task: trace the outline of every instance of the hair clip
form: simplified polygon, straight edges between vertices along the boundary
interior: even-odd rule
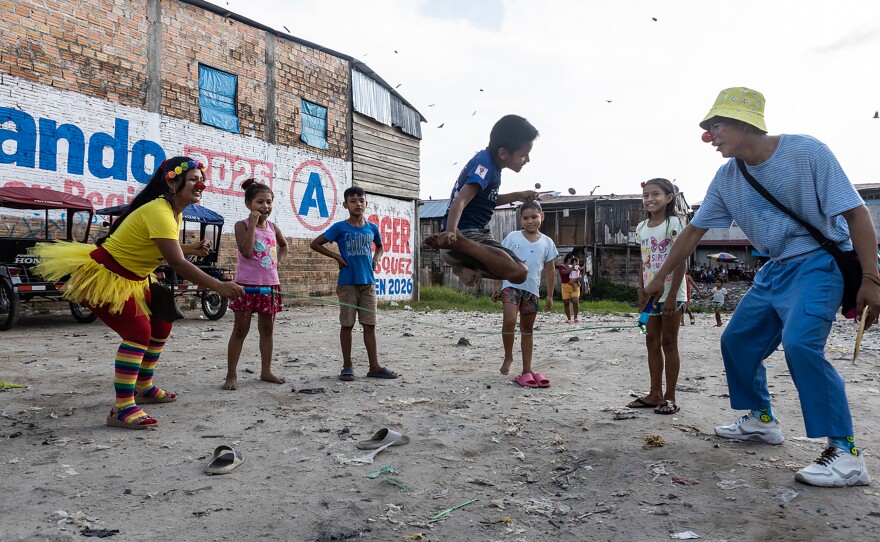
[[[204,173],[205,167],[201,162],[191,161],[187,161],[189,162],[184,162],[176,167],[172,170],[167,172],[165,176],[167,180],[173,179],[177,176],[183,174],[189,169],[198,168]]]
[[[641,182],[640,184],[643,189],[646,185],[646,182]]]

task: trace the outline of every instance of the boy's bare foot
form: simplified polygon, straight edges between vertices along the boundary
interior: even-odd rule
[[[286,380],[271,373],[263,373],[260,377],[261,380],[277,384],[281,384],[286,382]]]
[[[504,360],[500,369],[500,373],[503,375],[508,375],[509,371],[509,369],[513,361],[512,358],[510,359],[506,359]]]
[[[237,376],[227,376],[222,389],[231,391],[237,389]]]
[[[455,233],[447,232],[436,233],[429,236],[425,239],[424,244],[434,249],[453,249],[457,244],[460,234],[457,230]]]
[[[474,286],[484,277],[483,272],[462,266],[453,266],[453,273],[457,275],[464,284],[468,286]]]

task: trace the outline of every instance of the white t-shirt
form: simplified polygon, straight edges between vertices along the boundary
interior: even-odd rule
[[[502,242],[502,246],[513,251],[528,266],[528,273],[526,281],[520,284],[514,284],[505,280],[502,284],[502,288],[511,287],[525,290],[538,296],[541,279],[541,271],[546,263],[555,260],[559,253],[553,241],[542,233],[536,242],[528,241],[520,230],[509,233]]]
[[[716,303],[723,303],[727,294],[728,294],[728,290],[722,287],[720,289],[716,287],[712,289],[713,296],[712,301]]]
[[[674,241],[683,229],[684,225],[678,217],[673,216],[662,222],[656,227],[648,227],[648,220],[641,222],[636,229],[636,238],[640,245],[641,251],[643,285],[647,285],[654,277],[666,259]],[[682,278],[675,301],[682,302],[687,301],[686,281]],[[665,302],[669,294],[672,278],[672,272],[666,277],[664,291],[659,302]]]

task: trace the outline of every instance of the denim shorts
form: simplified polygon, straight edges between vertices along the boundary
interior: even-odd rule
[[[662,302],[654,305],[650,314],[652,316],[658,316],[662,315],[663,311],[664,303]],[[676,301],[676,312],[683,310],[683,308],[686,302],[682,301]]]

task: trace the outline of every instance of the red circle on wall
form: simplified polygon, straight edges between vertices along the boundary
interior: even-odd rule
[[[293,173],[290,196],[292,208],[297,219],[305,228],[314,231],[322,231],[333,221],[337,207],[338,195],[338,188],[330,172],[324,164],[316,160],[309,160],[302,163]],[[320,224],[314,225],[308,223],[297,211],[299,207],[295,201],[297,181],[302,170],[308,166],[312,166],[317,168],[324,172],[329,180],[333,190],[333,197],[331,202],[324,201],[331,207],[327,220]]]

